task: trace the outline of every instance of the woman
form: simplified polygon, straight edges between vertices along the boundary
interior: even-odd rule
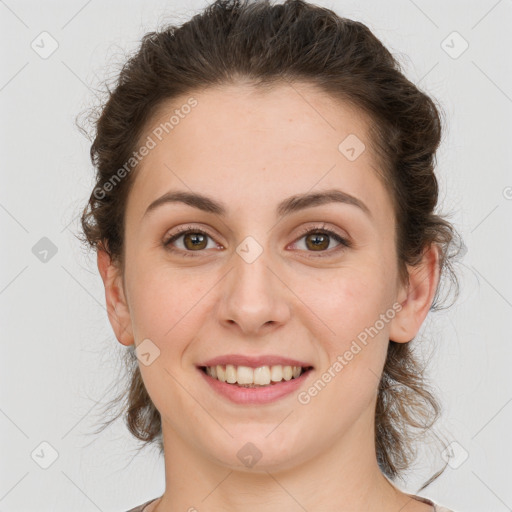
[[[184,25],[146,34],[137,53],[125,65],[98,118],[91,153],[98,179],[82,218],[85,240],[97,250],[98,267],[104,283],[109,320],[119,342],[130,348],[132,379],[127,394],[126,422],[131,432],[146,443],[158,443],[165,458],[166,486],[164,494],[135,508],[131,512],[218,511],[448,511],[425,498],[401,490],[391,482],[402,475],[413,461],[412,436],[431,427],[440,409],[425,383],[410,346],[429,310],[435,308],[441,275],[451,271],[449,253],[456,231],[434,210],[439,190],[433,167],[442,129],[436,104],[403,76],[396,61],[366,26],[300,0],[288,0],[284,5],[219,0]]]

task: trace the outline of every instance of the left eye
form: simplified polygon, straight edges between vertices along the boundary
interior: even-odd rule
[[[344,247],[350,247],[349,242],[335,232],[327,229],[316,229],[307,230],[298,240],[302,240],[305,239],[305,245],[306,249],[313,249],[307,252],[324,252],[330,247],[330,239],[334,239],[340,245]]]

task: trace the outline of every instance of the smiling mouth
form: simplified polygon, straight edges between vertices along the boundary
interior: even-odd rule
[[[257,388],[274,385],[290,380],[297,379],[312,370],[312,366],[305,367],[280,365],[262,366],[255,368],[244,366],[228,365],[204,366],[200,366],[199,369],[212,378],[225,383],[240,387],[251,388]]]

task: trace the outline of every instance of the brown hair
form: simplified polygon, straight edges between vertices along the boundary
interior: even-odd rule
[[[130,158],[153,116],[164,101],[215,85],[247,81],[257,86],[270,86],[284,81],[310,83],[332,96],[356,107],[371,119],[370,142],[380,160],[380,168],[394,205],[397,227],[396,237],[400,277],[407,283],[407,265],[416,265],[430,244],[439,245],[441,274],[458,287],[450,250],[458,236],[451,224],[434,212],[438,198],[438,183],[434,173],[435,155],[441,136],[440,110],[431,98],[420,90],[402,74],[399,63],[363,23],[340,17],[330,10],[309,4],[302,0],[287,0],[284,4],[272,5],[268,1],[218,0],[181,26],[172,26],[144,35],[138,51],[127,60],[94,121],[95,137],[90,149],[91,159],[97,170],[95,186],[81,219],[86,245],[107,250],[113,261],[123,267],[123,239],[125,206],[135,172],[129,173],[113,187],[106,186]],[[396,343],[391,340],[380,384],[375,414],[375,442],[379,467],[390,478],[401,477],[416,456],[413,446],[417,433],[425,434],[440,415],[440,405],[425,382],[423,368],[409,343]],[[107,425],[124,413],[127,426],[133,435],[146,443],[157,442],[162,452],[161,419],[144,386],[132,345],[125,353],[130,386],[112,401],[115,405],[124,400],[124,407]],[[439,286],[430,309],[439,309]],[[440,474],[441,469],[422,489]]]

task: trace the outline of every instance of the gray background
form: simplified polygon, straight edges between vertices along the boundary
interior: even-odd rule
[[[99,406],[109,398],[108,389],[119,377],[119,355],[124,348],[115,340],[104,306],[104,291],[93,254],[87,254],[75,239],[80,211],[92,187],[93,170],[88,158],[89,141],[74,127],[74,116],[96,102],[93,90],[105,77],[113,75],[125,51],[135,49],[141,36],[166,21],[183,22],[207,4],[203,1],[32,1],[0,0],[1,67],[0,72],[1,152],[0,223],[1,227],[0,306],[2,333],[0,411],[0,511],[122,511],[164,492],[163,462],[154,450],[135,451],[137,445],[120,421],[95,437],[91,432],[99,418]],[[438,157],[441,188],[441,211],[448,213],[464,238],[468,250],[459,268],[462,286],[458,302],[449,310],[430,314],[421,331],[426,351],[434,350],[429,373],[444,405],[444,414],[439,426],[452,444],[452,456],[428,451],[402,487],[413,493],[446,458],[451,463],[441,478],[421,493],[459,512],[500,512],[512,509],[512,488],[510,479],[512,400],[510,372],[512,347],[508,322],[512,314],[511,232],[512,198],[511,148],[512,89],[510,51],[512,44],[512,4],[511,0],[453,1],[398,0],[392,1],[317,1],[342,15],[365,22],[399,59],[407,75],[442,103],[449,122]],[[40,54],[51,49],[52,39],[59,47],[45,59]]]

